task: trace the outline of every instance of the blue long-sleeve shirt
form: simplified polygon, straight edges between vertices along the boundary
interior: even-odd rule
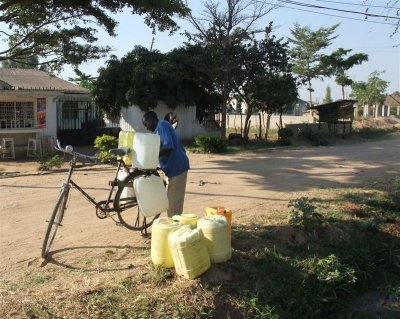
[[[190,169],[189,160],[184,149],[181,141],[178,135],[175,130],[170,123],[164,120],[159,120],[155,132],[157,134],[160,136],[160,151],[168,149],[171,151],[168,154],[160,157],[159,160],[160,167],[166,175],[168,177],[173,177],[177,176],[186,171]]]

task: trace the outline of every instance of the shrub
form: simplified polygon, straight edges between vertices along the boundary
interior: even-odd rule
[[[200,147],[203,152],[212,153],[220,153],[225,151],[227,146],[227,144],[226,139],[221,137],[215,136],[208,136],[200,135],[195,137],[195,144],[199,147]]]
[[[288,128],[282,128],[278,130],[278,143],[285,146],[290,145],[292,144],[291,139],[291,138],[294,134],[292,130]]]
[[[358,130],[358,134],[363,138],[366,139],[370,139],[379,138],[384,136],[389,133],[390,133],[390,130],[380,128],[366,127],[365,128],[361,128]]]
[[[278,134],[279,138],[290,138],[294,135],[293,131],[289,128],[282,128],[278,130]]]
[[[326,146],[330,145],[329,141],[320,133],[311,131],[312,130],[306,130],[301,132],[301,136],[306,140],[310,142],[312,146]]]
[[[97,155],[97,156],[101,161],[105,162],[110,161],[113,157],[112,155],[107,152],[111,149],[118,147],[118,141],[116,137],[104,134],[101,136],[96,137],[95,142],[94,140],[94,145],[99,151]]]
[[[104,134],[101,136],[97,136],[94,142],[94,146],[101,151],[108,151],[109,149],[116,148],[118,145],[118,141],[116,137]]]
[[[316,206],[313,205],[308,197],[301,197],[294,200],[289,201],[288,207],[293,207],[289,212],[289,223],[295,225],[301,225],[306,226],[310,225],[313,221],[319,221],[320,214],[316,213]]]
[[[39,163],[38,170],[41,171],[47,171],[52,169],[55,167],[60,168],[64,161],[63,157],[57,154],[53,151],[46,151],[41,155],[36,157],[37,162]]]

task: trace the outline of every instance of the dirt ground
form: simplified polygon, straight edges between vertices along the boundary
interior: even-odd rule
[[[190,154],[191,168],[188,178],[186,198],[184,210],[202,216],[207,206],[221,206],[230,207],[233,211],[235,220],[250,220],[255,214],[270,214],[274,212],[286,212],[288,200],[302,196],[313,196],[324,193],[328,197],[330,187],[352,187],[400,176],[400,138],[318,148],[280,149],[231,155]],[[57,196],[59,188],[66,176],[66,168],[49,173],[37,173],[35,162],[6,162],[2,161],[0,168],[0,280],[39,259],[43,239],[49,218]],[[89,256],[99,249],[131,247],[149,247],[149,239],[142,238],[139,234],[115,225],[112,219],[100,220],[96,218],[94,207],[74,190],[70,199],[63,226],[59,230],[54,245],[56,252],[52,257],[61,265],[68,265],[71,261]],[[108,180],[112,179],[114,169],[105,165],[76,170],[74,180],[98,200],[105,199],[108,189]]]

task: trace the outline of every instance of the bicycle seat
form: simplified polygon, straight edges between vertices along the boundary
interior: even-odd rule
[[[120,148],[110,149],[109,152],[110,153],[117,156],[124,156],[130,153],[131,151],[132,150],[128,147],[122,147]]]

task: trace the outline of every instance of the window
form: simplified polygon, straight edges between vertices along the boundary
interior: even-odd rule
[[[0,101],[0,129],[21,128],[30,128],[34,126],[34,102],[4,102]]]

